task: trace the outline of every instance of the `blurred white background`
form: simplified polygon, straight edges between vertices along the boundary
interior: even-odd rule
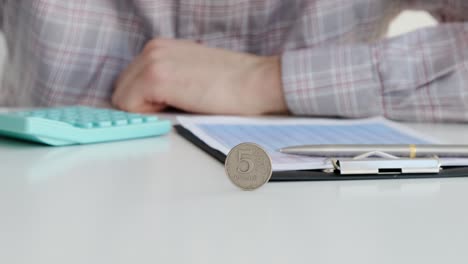
[[[403,13],[394,21],[389,30],[389,36],[395,36],[403,33],[408,32],[421,27],[432,26],[436,24],[435,20],[425,12],[408,12]],[[2,77],[3,67],[8,67],[4,63],[6,55],[5,43],[3,38],[0,34],[0,78]]]

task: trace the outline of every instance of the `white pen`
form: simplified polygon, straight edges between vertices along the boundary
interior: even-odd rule
[[[344,156],[343,157],[355,156],[370,152],[377,151],[401,157],[408,157],[413,158],[417,157],[434,155],[446,157],[468,157],[468,145],[435,145],[423,144],[419,145],[409,144],[399,144],[395,145],[391,144],[368,144],[342,144],[336,145],[310,145],[292,146],[279,149],[280,153],[311,156],[334,157]]]

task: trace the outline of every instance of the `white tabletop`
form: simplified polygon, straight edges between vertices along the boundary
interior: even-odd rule
[[[245,192],[234,187],[227,178],[220,163],[172,132],[164,137],[106,144],[53,148],[0,139],[0,263],[68,264],[77,263],[269,263],[468,263],[468,208],[468,178],[444,179],[269,183],[257,191]],[[415,129],[454,143],[468,143],[468,125],[413,125]]]

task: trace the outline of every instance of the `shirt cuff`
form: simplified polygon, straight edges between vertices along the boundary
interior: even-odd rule
[[[282,80],[284,96],[290,112],[296,115],[305,115],[354,118],[381,115],[385,115],[385,107],[383,99],[383,86],[380,79],[378,66],[378,50],[368,45],[351,46],[337,46],[333,47],[287,51],[282,56]]]

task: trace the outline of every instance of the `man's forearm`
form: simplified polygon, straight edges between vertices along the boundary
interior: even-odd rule
[[[139,112],[156,112],[161,110],[166,106],[172,106],[190,112],[209,114],[257,115],[273,113],[286,113],[287,109],[282,90],[281,66],[279,57],[265,57],[208,47],[188,41],[161,39],[156,39],[149,42],[141,53],[122,74],[116,83],[113,99],[114,105],[124,110]]]

